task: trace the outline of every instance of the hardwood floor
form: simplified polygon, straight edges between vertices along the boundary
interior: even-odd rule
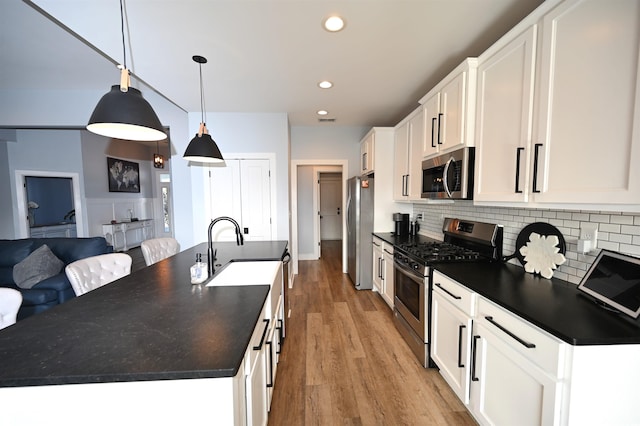
[[[341,241],[323,242],[321,261],[299,261],[299,274],[290,292],[291,314],[287,324],[286,337],[279,363],[269,421],[270,426],[283,425],[477,425],[435,369],[424,369],[417,361],[394,327],[391,310],[378,293],[365,290],[357,291],[346,274],[341,273]]]

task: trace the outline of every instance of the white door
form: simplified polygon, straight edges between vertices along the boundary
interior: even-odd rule
[[[272,239],[271,226],[271,202],[270,161],[266,159],[229,159],[225,161],[226,167],[209,167],[209,182],[208,187],[209,209],[210,216],[207,220],[207,226],[212,219],[222,216],[231,217],[239,223],[245,240],[268,240]],[[212,237],[213,241],[236,241],[235,228],[229,221],[221,221],[213,227]]]
[[[342,214],[341,210],[342,200],[342,174],[333,174],[330,176],[325,176],[321,173],[319,181],[320,188],[319,192],[320,196],[320,236],[321,240],[340,240],[342,237]]]

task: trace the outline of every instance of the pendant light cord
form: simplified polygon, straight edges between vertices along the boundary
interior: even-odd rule
[[[203,85],[202,70],[202,65],[203,64],[199,63],[200,84],[201,104],[201,122],[205,124],[204,115],[205,108],[204,93]]]
[[[124,69],[127,69],[126,60],[125,36],[124,25],[124,13],[123,0],[120,0],[120,4],[121,24],[122,46],[123,48],[123,55],[124,63],[123,61]]]

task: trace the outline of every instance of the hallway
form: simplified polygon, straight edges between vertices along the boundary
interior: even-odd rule
[[[347,275],[341,272],[341,241],[324,241],[322,247],[322,260],[300,262],[294,288],[290,290],[291,315],[287,324],[286,338],[280,360],[269,420],[270,425],[474,425],[475,422],[435,369],[424,369],[417,361],[394,327],[391,310],[377,293],[370,291],[356,291]]]

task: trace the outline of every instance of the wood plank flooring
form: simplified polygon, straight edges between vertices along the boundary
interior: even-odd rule
[[[423,369],[394,327],[391,310],[378,293],[366,290],[356,291],[348,277],[341,272],[341,241],[324,241],[322,247],[322,259],[317,261],[299,261],[299,274],[290,292],[291,314],[287,324],[286,337],[280,360],[269,419],[269,426],[288,425],[477,425],[436,369]]]

